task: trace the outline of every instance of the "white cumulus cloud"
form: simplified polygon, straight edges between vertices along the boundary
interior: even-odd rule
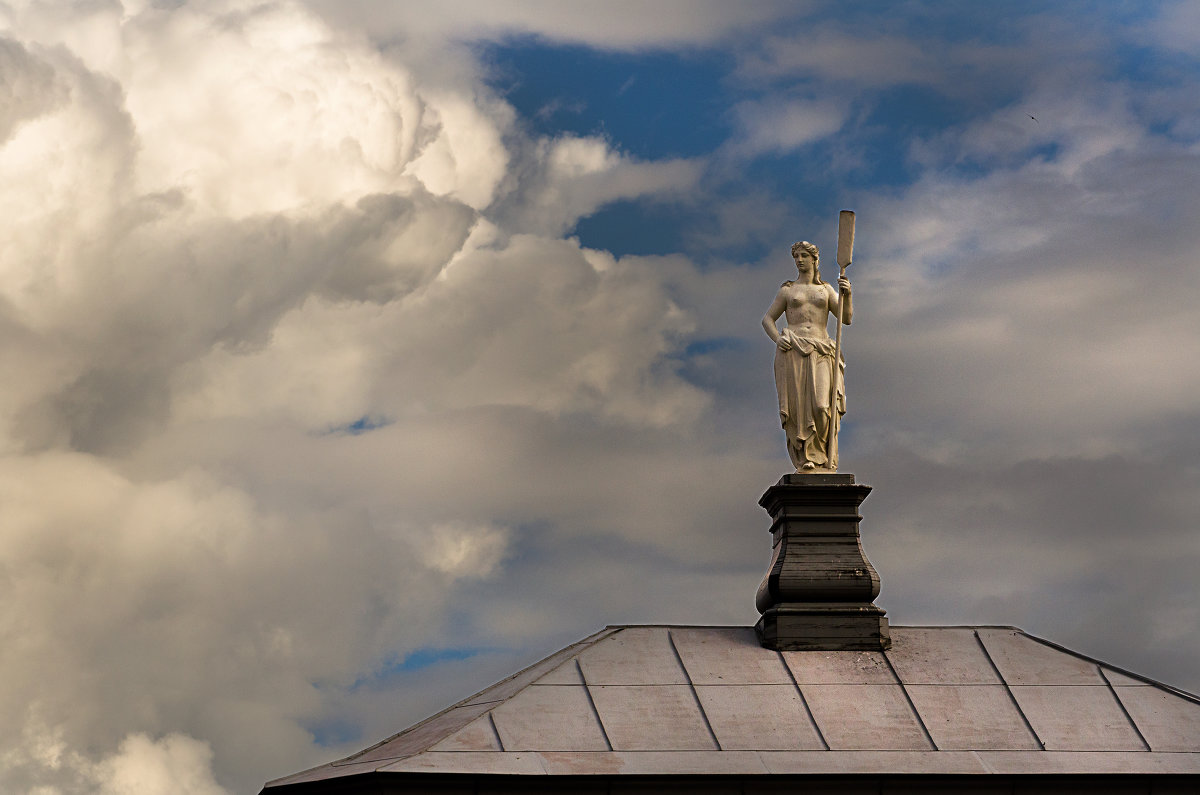
[[[709,396],[679,376],[673,358],[695,326],[669,287],[691,264],[663,271],[589,251],[560,236],[581,217],[619,198],[677,194],[697,182],[701,164],[637,162],[598,138],[530,138],[514,127],[512,109],[466,72],[434,80],[438,61],[408,64],[292,2],[195,2],[191,4],[28,4],[9,11],[0,34],[0,180],[0,360],[14,376],[0,392],[0,705],[13,719],[0,728],[0,790],[122,793],[242,791],[329,754],[314,744],[324,722],[353,699],[352,685],[416,648],[455,643],[463,629],[446,621],[463,589],[481,587],[521,557],[518,529],[592,512],[591,494],[555,505],[521,489],[540,448],[575,424],[618,440],[645,432],[678,434],[708,409]],[[521,628],[529,617],[520,611],[477,628],[483,646],[506,642],[496,627]],[[588,466],[614,471],[630,454],[592,443]],[[444,493],[463,477],[483,484],[477,495]]]

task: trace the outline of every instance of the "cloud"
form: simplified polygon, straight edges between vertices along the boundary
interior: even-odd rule
[[[734,109],[740,133],[731,140],[729,147],[731,152],[741,157],[786,153],[836,133],[846,121],[847,111],[841,103],[831,101],[773,100],[742,103]]]
[[[207,745],[192,738],[176,734],[169,735],[156,742],[142,733],[125,737],[117,754],[104,760],[98,767],[100,783],[97,791],[103,795],[150,795],[154,793],[179,793],[189,795],[224,795],[227,791],[212,780],[210,768],[212,753]]]
[[[431,527],[432,544],[423,550],[424,563],[436,571],[448,574],[486,577],[496,570],[501,562],[501,556],[509,546],[509,534],[506,529],[492,526],[470,526],[460,523],[453,522]]]
[[[858,408],[877,415],[880,426],[900,424],[909,410],[928,428],[935,412],[968,435],[975,460],[1035,455],[1104,455],[1149,449],[1144,428],[1173,414],[1187,415],[1200,382],[1177,364],[1196,354],[1194,317],[1188,308],[1198,286],[1190,263],[1197,243],[1193,229],[1174,220],[1197,204],[1192,186],[1199,163],[1191,146],[1151,132],[1139,123],[1128,88],[1101,83],[1087,87],[1049,83],[1039,93],[1063,111],[1032,146],[1048,147],[1039,155],[1015,156],[994,141],[995,116],[987,116],[918,147],[918,158],[935,151],[925,175],[900,197],[875,199],[860,207],[860,218],[878,217],[884,226],[867,238],[859,261],[872,269],[859,286],[863,299],[883,313],[856,318],[854,331],[867,369],[880,376]],[[1128,300],[1156,283],[1171,283],[1172,289],[1149,303]],[[955,166],[964,157],[985,165],[982,176],[965,176]],[[872,397],[887,383],[904,386],[877,403]],[[1137,361],[1137,375],[1120,373],[1123,363]],[[926,358],[910,352],[937,351]]]
[[[506,105],[478,84],[418,79],[413,70],[290,3],[214,3],[168,9],[34,6],[14,18],[0,44],[11,102],[1,110],[0,175],[4,180],[0,358],[17,373],[0,396],[0,484],[5,514],[0,537],[0,622],[5,638],[0,704],[16,719],[0,732],[0,745],[12,749],[0,787],[104,792],[243,791],[324,756],[309,731],[352,702],[354,682],[412,649],[447,644],[460,635],[461,590],[506,570],[532,525],[565,522],[604,508],[592,494],[565,501],[523,487],[553,444],[584,469],[606,478],[636,453],[607,451],[609,437],[678,436],[708,411],[707,394],[680,377],[676,360],[694,323],[673,297],[669,280],[695,272],[682,258],[667,272],[588,250],[559,236],[580,217],[617,198],[678,195],[698,180],[697,162],[635,162],[601,139],[523,137]],[[630,508],[615,531],[600,518],[576,531],[647,537],[653,547],[669,548],[668,525],[647,535]],[[529,614],[519,612],[478,633],[511,658]],[[445,491],[464,479],[482,482],[477,494]],[[368,416],[361,434],[339,433]],[[559,472],[556,489],[576,487]]]
[[[1142,32],[1145,36],[1147,43],[1179,50],[1189,55],[1194,54],[1196,45],[1200,40],[1200,12],[1193,4],[1178,1],[1165,3],[1157,9],[1158,11],[1143,27]]]
[[[873,36],[855,35],[828,26],[791,36],[778,36],[769,39],[761,50],[747,56],[742,68],[748,77],[774,77],[799,74],[817,76],[835,81],[880,86],[908,83],[941,83],[945,78],[945,65],[950,60],[931,52],[910,38],[898,36]]]
[[[909,89],[900,98],[899,118],[914,122],[924,121],[930,96],[940,97],[933,110],[952,124],[1008,102],[1048,76],[1089,82],[1108,71],[1113,32],[1104,16],[1088,19],[1045,12],[997,18],[986,10],[945,7],[936,9],[914,8],[882,25],[868,9],[858,19],[841,14],[835,22],[815,16],[795,32],[782,25],[758,47],[739,52],[736,75],[741,84],[760,92],[765,84],[782,91],[800,88],[869,109],[890,91]],[[904,135],[902,125],[893,132]]]
[[[4,106],[0,111],[0,140],[6,140],[24,120],[36,118],[66,99],[64,86],[56,80],[53,67],[29,51],[19,42],[8,40],[0,40],[0,61],[2,65]]]
[[[377,524],[350,506],[309,506],[320,513],[305,518],[197,470],[152,482],[130,480],[114,472],[111,464],[79,454],[58,453],[4,461],[0,484],[7,500],[3,546],[5,570],[18,573],[5,581],[5,624],[13,641],[3,663],[5,713],[46,725],[70,752],[100,747],[128,733],[180,731],[209,740],[222,762],[222,773],[257,771],[265,759],[291,759],[308,747],[308,736],[297,723],[318,713],[322,700],[315,682],[352,680],[362,663],[405,647],[404,635],[427,622],[426,611],[435,611],[448,581],[478,574],[445,563],[429,568],[417,551],[435,548],[440,530],[427,524]],[[502,538],[483,538],[484,552],[465,534],[454,554],[481,563],[502,551]],[[20,748],[21,722],[9,727],[4,745]],[[328,526],[340,527],[340,544],[328,535]]]
[[[517,35],[539,36],[554,41],[621,50],[631,50],[705,44],[730,36],[768,20],[795,12],[795,3],[763,2],[736,8],[716,0],[662,0],[651,5],[623,0],[601,6],[584,3],[561,3],[550,0],[527,0],[502,4],[463,0],[418,9],[399,4],[367,0],[334,3],[327,0],[312,0],[311,5],[335,22],[371,29],[375,36],[430,37],[456,39],[498,38]]]
[[[434,95],[424,124],[436,133],[406,169],[435,194],[455,198],[476,209],[482,209],[492,202],[497,188],[506,170],[507,153],[500,139],[502,131],[496,128],[494,120],[508,115],[504,106],[493,108],[479,108],[477,104],[457,96]]]
[[[661,161],[645,161],[620,153],[601,137],[565,135],[554,139],[541,139],[531,144],[515,170],[519,174],[521,189],[498,203],[492,215],[507,229],[551,236],[564,235],[580,220],[609,203],[625,199],[642,199],[653,202],[680,201],[696,188],[705,171],[705,160],[679,158]]]
[[[213,753],[208,744],[174,732],[155,741],[143,733],[126,735],[115,752],[95,762],[66,747],[59,732],[27,726],[25,744],[3,755],[8,785],[13,789],[36,793],[56,793],[62,791],[56,787],[42,787],[34,783],[48,773],[74,790],[93,792],[102,795],[169,795],[177,792],[192,795],[228,795],[228,790],[218,785],[212,776],[211,765]]]

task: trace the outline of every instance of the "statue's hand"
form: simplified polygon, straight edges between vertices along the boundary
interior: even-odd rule
[[[847,277],[843,276],[838,278],[838,282],[839,290],[844,293],[849,293],[851,290],[851,284]]]
[[[785,333],[781,333],[777,341],[778,348],[783,351],[789,351],[792,349],[793,345],[785,329]]]

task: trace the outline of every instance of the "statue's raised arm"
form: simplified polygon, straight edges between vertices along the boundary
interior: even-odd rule
[[[840,293],[820,278],[818,248],[810,242],[797,242],[791,249],[797,272],[796,280],[784,282],[762,319],[764,330],[776,345],[774,368],[781,423],[786,435],[789,455],[797,472],[836,471],[838,462],[837,447],[838,418],[845,413],[844,366],[837,351],[838,342],[830,338],[826,326],[830,314],[840,317],[841,323],[850,324],[853,312],[850,283],[843,274],[838,280]],[[776,325],[781,316],[786,317],[786,326],[781,331]],[[831,403],[835,405],[836,415],[830,410]]]

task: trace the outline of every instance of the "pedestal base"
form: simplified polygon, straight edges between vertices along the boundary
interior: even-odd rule
[[[763,614],[755,626],[756,635],[763,646],[779,650],[851,650],[878,651],[890,648],[891,642],[887,619],[883,610],[872,605],[844,605],[782,604],[770,608]]]
[[[872,603],[879,592],[879,577],[861,549],[858,509],[872,488],[856,482],[850,473],[787,474],[764,494],[759,504],[771,514],[772,558],[755,599],[761,618],[755,628],[761,644],[779,650],[882,650],[891,646],[885,611]]]

